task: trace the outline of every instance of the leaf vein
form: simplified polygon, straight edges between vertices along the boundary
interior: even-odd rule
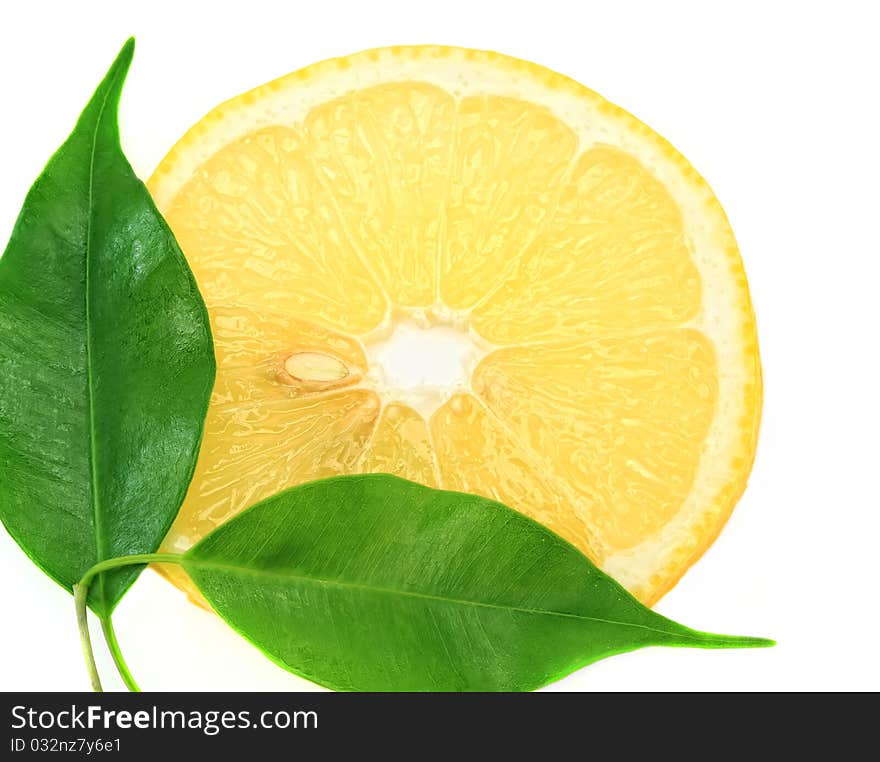
[[[380,587],[373,585],[293,574],[282,571],[237,566],[190,557],[184,557],[183,565],[192,569],[270,577],[290,581],[318,584],[329,587],[337,587],[348,590],[388,595],[396,595],[435,602],[482,608],[533,615],[539,615],[636,628],[672,637],[688,640],[704,641],[699,635],[672,632],[643,624],[588,615],[503,604],[497,604],[469,599],[435,595],[414,591]]]

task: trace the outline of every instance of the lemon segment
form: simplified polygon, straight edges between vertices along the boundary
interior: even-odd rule
[[[474,326],[485,338],[500,344],[514,344],[532,340],[605,335],[663,325],[680,325],[697,314],[701,301],[699,273],[688,252],[681,214],[667,191],[641,164],[620,150],[603,146],[589,149],[578,158],[544,232],[515,263],[514,273],[500,280],[499,288],[474,310]]]
[[[393,403],[386,406],[357,468],[357,473],[388,473],[427,485],[436,487],[440,482],[437,463],[426,420],[408,405]]]
[[[184,136],[159,166],[148,184],[193,268],[212,318],[219,374],[194,479],[164,548],[182,550],[255,501],[305,481],[345,473],[388,472],[434,486],[474,492],[501,500],[559,532],[648,605],[666,592],[713,541],[745,487],[756,448],[762,393],[755,322],[742,263],[725,214],[706,183],[676,150],[636,119],[575,82],[535,65],[492,53],[428,46],[376,50],[311,66],[219,106]],[[408,346],[431,345],[454,364],[433,380]]]
[[[626,550],[662,529],[676,515],[691,489],[717,400],[717,370],[713,348],[702,333],[683,329],[566,345],[540,345],[500,350],[486,358],[474,373],[474,389],[492,412],[536,455],[540,453],[542,466],[580,496],[584,520],[601,539],[601,546],[613,552]],[[544,522],[561,534],[565,532],[550,519]]]
[[[212,401],[215,405],[292,399],[296,396],[356,384],[366,370],[366,359],[360,342],[320,325],[291,317],[284,313],[238,305],[212,307],[210,313],[218,370]],[[301,364],[304,357],[322,358],[322,362],[337,369],[337,378],[315,378],[316,373],[295,375],[289,371]]]
[[[449,172],[445,214],[446,227],[442,257],[440,296],[444,305],[457,310],[470,308],[486,296],[488,285],[499,283],[510,267],[544,227],[556,203],[558,189],[577,151],[577,137],[546,108],[517,99],[493,96],[465,97],[458,106],[454,156]]]
[[[471,394],[457,394],[435,413],[431,420],[431,428],[441,474],[441,482],[445,488],[482,495],[512,506],[547,526],[585,551],[597,562],[601,563],[603,551],[593,538],[590,526],[584,522],[585,511],[581,501],[568,489],[566,484],[548,475],[541,460],[534,451],[530,450]]]
[[[434,303],[437,289],[437,265],[455,113],[455,100],[441,88],[418,83],[394,83],[365,90],[312,109],[305,121],[313,161],[336,203],[353,243],[365,256],[385,293],[395,305],[428,306]]]
[[[251,307],[265,306],[287,315],[302,316],[354,334],[370,331],[383,321],[389,303],[344,230],[331,195],[324,187],[300,131],[286,127],[268,127],[237,139],[203,164],[164,214],[184,251],[198,251],[190,264],[199,283],[211,284],[204,292],[207,306],[241,304]]]
[[[344,472],[353,473],[379,416],[379,404],[374,394],[365,390],[351,390],[318,396],[266,401],[262,400],[213,405],[209,411],[202,448],[190,492],[166,545],[182,538],[187,546],[196,537],[202,537],[218,525],[245,508],[278,492],[280,485],[287,486]]]

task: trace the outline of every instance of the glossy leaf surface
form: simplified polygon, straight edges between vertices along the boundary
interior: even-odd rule
[[[133,54],[132,39],[124,47],[66,141],[31,188],[0,264],[0,518],[16,541],[43,570],[68,589],[98,560],[155,550],[175,517],[192,474],[214,376],[214,358],[208,317],[194,280],[174,237],[121,151],[117,119],[118,101]],[[99,615],[107,616],[140,570],[133,567],[108,573],[92,587],[88,603]]]
[[[437,490],[382,474],[341,477],[305,484],[263,501],[218,528],[183,556],[183,566],[217,612],[277,663],[308,679],[338,690],[525,690],[537,688],[601,658],[646,646],[749,647],[770,645],[771,641],[706,634],[678,625],[643,606],[569,543],[516,511],[481,497]]]

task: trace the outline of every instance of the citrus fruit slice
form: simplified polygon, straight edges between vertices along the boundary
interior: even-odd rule
[[[218,107],[188,132],[159,165],[148,185],[189,259],[211,314],[219,372],[195,477],[164,548],[182,550],[244,508],[289,486],[329,475],[384,471],[427,484],[491,496],[539,520],[576,545],[644,602],[656,602],[713,541],[743,490],[755,452],[762,393],[755,324],[743,267],[726,216],[707,185],[679,153],[636,119],[575,82],[535,65],[492,53],[435,46],[380,49],[318,64],[255,89]]]

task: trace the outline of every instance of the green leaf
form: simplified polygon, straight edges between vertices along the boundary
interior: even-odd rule
[[[374,691],[527,690],[540,687],[600,658],[646,646],[751,647],[771,645],[771,641],[706,634],[683,627],[647,609],[561,537],[510,508],[477,496],[436,490],[387,475],[337,477],[303,485],[261,502],[218,528],[182,557],[181,563],[208,601],[229,624],[286,669],[333,689]]]
[[[74,130],[30,190],[0,264],[0,520],[34,562],[68,590],[100,559],[155,550],[175,517],[193,472],[214,375],[213,349],[207,313],[194,280],[175,239],[121,150],[117,120],[118,102],[135,44],[129,39],[82,114]],[[88,604],[106,618],[140,570],[132,567],[107,574],[92,587]]]

